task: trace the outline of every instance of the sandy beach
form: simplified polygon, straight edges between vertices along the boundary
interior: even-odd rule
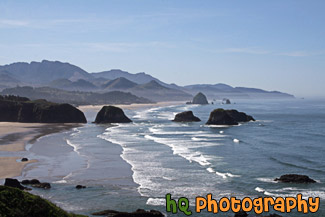
[[[182,104],[186,103],[183,101],[171,101],[169,102],[162,102],[143,104],[131,104],[127,105],[123,104],[112,105],[118,107],[119,107],[123,109],[133,110],[137,109],[148,108],[157,107],[168,106]],[[77,108],[84,112],[93,111],[98,112],[103,106],[107,106],[105,105],[83,105],[85,106],[80,106]]]
[[[32,123],[27,123],[5,122],[0,122],[0,152],[2,155],[6,152],[21,152],[25,151],[25,147],[27,143],[35,141],[39,137],[52,133],[58,132],[69,129],[76,126],[76,124],[54,124]],[[18,176],[20,175],[23,169],[27,164],[37,162],[37,159],[30,159],[25,162],[20,162],[20,157],[12,156],[8,157],[4,156],[0,156],[0,179],[8,178]]]
[[[0,156],[0,179],[8,178],[18,176],[22,173],[22,171],[27,164],[37,162],[37,159],[29,159],[29,161],[23,162],[19,161],[21,157],[11,156],[15,154],[10,154],[10,157],[4,156],[3,157],[3,153],[8,152],[12,153],[15,152],[21,152],[25,151],[25,146],[29,143],[33,143],[36,139],[45,135],[62,131],[70,129],[76,126],[76,124],[56,124],[34,123],[1,122],[0,123],[0,153],[2,153],[2,156]],[[157,102],[159,103],[146,104],[114,105],[123,109],[132,110],[155,107],[167,106],[181,104],[185,102]],[[90,112],[95,115],[104,105],[89,105],[77,107],[85,113]],[[93,120],[87,120],[90,122]]]

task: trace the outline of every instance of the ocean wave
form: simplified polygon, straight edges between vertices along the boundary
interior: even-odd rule
[[[262,182],[271,183],[275,183],[277,182],[273,180],[276,178],[268,178],[263,177],[259,178],[257,178],[255,179]]]
[[[216,172],[216,176],[217,175],[223,178],[223,179],[227,179],[229,176],[231,178],[236,177],[240,177],[240,175],[235,175],[228,172],[224,173],[216,171],[215,174]]]
[[[165,198],[148,198],[148,199],[146,203],[147,205],[160,206],[164,206],[166,202]]]

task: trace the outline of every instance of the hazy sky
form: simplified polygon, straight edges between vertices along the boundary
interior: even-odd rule
[[[325,96],[325,0],[278,0],[266,1],[196,0],[125,0],[57,1],[13,1],[0,0],[0,65],[21,61],[58,60],[75,64],[90,72],[95,72],[119,68],[133,73],[146,72],[168,83],[172,82],[182,85],[197,83],[225,83],[235,86],[245,86],[284,91],[300,96]]]

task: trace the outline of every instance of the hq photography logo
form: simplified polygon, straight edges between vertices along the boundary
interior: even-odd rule
[[[231,211],[235,213],[241,211],[249,212],[253,211],[257,214],[261,214],[264,212],[269,212],[271,207],[275,211],[283,213],[289,213],[295,210],[301,213],[307,214],[308,213],[315,213],[318,211],[320,203],[320,197],[309,197],[304,200],[302,194],[297,194],[296,197],[288,197],[284,198],[280,197],[272,198],[274,197],[262,197],[254,198],[246,197],[240,200],[235,197],[223,197],[218,200],[214,199],[213,198],[212,194],[207,194],[206,197],[198,196],[195,199],[195,209],[193,212],[190,208],[190,203],[189,199],[185,197],[181,197],[177,200],[172,198],[172,194],[166,194],[165,198],[166,200],[166,212],[175,214],[181,212],[188,216],[192,215],[194,213],[201,213],[201,211],[205,210],[210,213],[216,214],[220,212],[227,212]]]

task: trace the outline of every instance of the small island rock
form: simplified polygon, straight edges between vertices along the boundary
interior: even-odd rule
[[[95,123],[99,124],[112,123],[128,123],[132,122],[124,113],[122,109],[114,106],[104,106],[98,113],[95,120]]]
[[[242,122],[255,121],[255,120],[252,116],[246,115],[246,114],[242,112],[238,112],[237,110],[226,110],[219,108],[220,109],[216,109],[211,112],[210,115],[209,119],[206,124],[209,125],[238,125],[238,122]]]
[[[7,178],[5,180],[4,186],[12,187],[17,188],[21,190],[24,190],[25,188],[25,187],[21,185],[19,181],[17,179]]]
[[[205,105],[209,104],[207,98],[203,93],[199,92],[196,96],[194,96],[192,103],[192,104],[196,104]]]
[[[193,112],[191,111],[184,111],[186,112],[182,112],[177,114],[176,115],[173,121],[176,122],[197,122],[201,121],[198,117],[194,116]]]
[[[285,183],[315,183],[316,181],[312,179],[305,175],[291,174],[285,174],[287,175],[283,175],[279,178],[277,178],[273,181],[277,181]]]

